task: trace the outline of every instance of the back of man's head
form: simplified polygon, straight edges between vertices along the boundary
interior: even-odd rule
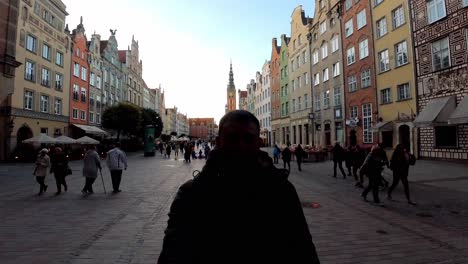
[[[115,145],[116,148],[121,148],[121,143],[120,142],[116,142]]]

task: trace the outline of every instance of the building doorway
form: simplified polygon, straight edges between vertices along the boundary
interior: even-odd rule
[[[306,124],[304,126],[306,137],[306,145],[309,145],[310,141],[309,134],[309,126],[310,125]]]
[[[410,127],[407,125],[401,125],[399,128],[399,143],[403,145],[407,150],[410,150],[411,145],[410,140]]]
[[[17,135],[17,147],[21,146],[22,142],[25,140],[33,137],[33,133],[31,129],[27,126],[24,125],[18,130]]]
[[[299,144],[303,144],[303,136],[302,125],[300,125],[298,126],[299,136]]]
[[[330,124],[325,124],[324,128],[325,140],[325,144],[326,146],[330,146],[331,144],[331,128]]]

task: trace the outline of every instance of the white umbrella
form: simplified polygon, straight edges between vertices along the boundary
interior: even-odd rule
[[[37,136],[24,140],[23,139],[23,143],[31,143],[46,144],[50,144],[57,143],[56,139],[53,138],[41,133]]]
[[[55,139],[58,144],[75,144],[76,142],[76,140],[66,136],[62,135],[63,136],[60,136],[56,138]]]
[[[85,137],[82,137],[76,140],[77,145],[78,144],[89,145],[95,145],[100,143],[100,142],[94,139],[87,136],[83,136]]]

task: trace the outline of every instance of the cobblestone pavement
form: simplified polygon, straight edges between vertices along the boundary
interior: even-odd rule
[[[85,197],[80,192],[85,180],[80,176],[80,162],[72,162],[73,175],[68,177],[69,191],[59,196],[54,196],[55,186],[53,176],[47,178],[48,190],[44,196],[37,196],[38,186],[31,175],[33,168],[32,164],[10,165],[0,164],[0,263],[68,263],[72,264],[99,263],[156,263],[160,251],[169,208],[176,191],[181,184],[192,177],[192,171],[203,167],[204,161],[196,160],[188,164],[159,156],[147,158],[137,154],[129,156],[129,170],[124,173],[120,194],[109,194],[111,187],[109,170],[103,170],[108,194],[103,193],[102,183],[99,178],[94,185],[95,194]],[[425,184],[414,184],[410,186],[417,206],[406,205],[400,185],[393,195],[398,201],[385,203],[385,207],[378,207],[362,201],[359,196],[361,189],[354,188],[353,179],[335,179],[331,177],[331,163],[303,164],[303,172],[298,172],[294,163],[290,178],[304,203],[304,210],[322,263],[468,263],[468,197],[465,193]],[[313,201],[321,206],[315,209],[308,206]]]

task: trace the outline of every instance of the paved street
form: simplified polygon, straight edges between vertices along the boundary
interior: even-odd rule
[[[0,164],[0,260],[1,264],[44,263],[155,263],[161,250],[163,233],[166,226],[167,214],[175,192],[181,184],[192,177],[192,171],[202,167],[205,161],[195,160],[190,164],[159,156],[144,159],[142,155],[132,154],[129,158],[129,170],[123,173],[122,193],[104,195],[100,178],[94,185],[95,194],[84,198],[80,192],[85,180],[80,175],[80,162],[72,162],[73,175],[68,177],[69,191],[57,197],[53,195],[56,187],[52,176],[47,179],[49,188],[45,196],[37,197],[38,186],[32,176],[33,164]],[[431,184],[412,182],[410,187],[417,207],[407,205],[400,185],[393,195],[397,202],[390,202],[385,199],[385,193],[380,193],[386,207],[378,207],[360,200],[360,190],[354,187],[353,179],[331,178],[332,164],[325,163],[304,164],[303,172],[298,172],[294,163],[290,179],[294,184],[304,205],[304,210],[322,263],[468,263],[468,190],[460,190],[438,186],[432,179]],[[104,169],[107,191],[111,189],[109,171]],[[321,206],[315,209],[306,206],[314,201]]]

